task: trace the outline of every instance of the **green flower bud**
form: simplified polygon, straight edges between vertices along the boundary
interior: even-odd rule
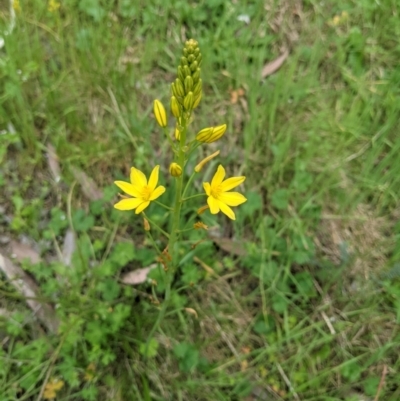
[[[192,91],[194,82],[193,83],[193,78],[191,76],[187,76],[185,79],[184,84],[185,89],[185,93],[190,93],[188,92]]]
[[[197,47],[194,51],[194,55],[197,57],[200,53],[200,49],[198,48]]]
[[[189,67],[190,66],[185,65],[183,68],[183,70],[185,77],[187,76],[191,76],[191,71]]]
[[[153,109],[156,120],[161,127],[166,127],[167,125],[167,118],[165,109],[163,105],[160,101],[156,99],[154,102]]]
[[[201,100],[202,96],[202,92],[200,92],[200,94],[196,96],[193,104],[193,109],[195,109],[199,104]]]
[[[196,59],[196,60],[198,64],[198,66],[200,66],[202,61],[202,56],[203,55],[199,54]]]
[[[180,79],[176,79],[175,82],[175,88],[178,95],[178,96],[182,97],[185,96],[185,89],[183,85],[181,80]]]
[[[193,109],[194,98],[193,93],[194,92],[190,92],[185,96],[183,104],[185,109],[188,111]]]
[[[171,99],[171,105],[170,103],[172,113],[176,118],[180,117],[181,113],[181,108],[177,99],[175,96],[172,96]]]
[[[195,56],[192,54],[188,56],[187,59],[187,60],[189,63],[190,65],[194,60],[195,62]]]
[[[181,56],[181,66],[189,65],[188,59],[187,58],[183,56],[182,58]]]
[[[169,168],[170,174],[174,177],[180,177],[182,174],[182,169],[180,165],[174,162],[173,164],[172,162]]]
[[[202,90],[202,81],[200,78],[195,86],[194,85],[193,92],[196,97]]]
[[[201,72],[200,68],[197,68],[195,72],[192,75],[193,80],[196,85],[200,77],[200,72]]]
[[[197,70],[198,66],[198,65],[197,61],[194,61],[190,66],[191,71],[194,72]]]
[[[184,73],[183,68],[182,66],[178,66],[178,70],[177,73],[178,77],[182,82],[184,81],[185,77]]]

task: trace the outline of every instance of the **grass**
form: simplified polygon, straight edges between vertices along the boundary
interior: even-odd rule
[[[48,333],[33,316],[24,299],[5,279],[1,281],[1,302],[0,400],[40,400],[46,384],[57,378],[65,383],[56,400],[347,400],[399,400],[400,253],[399,198],[400,179],[399,100],[399,4],[395,1],[285,1],[195,2],[66,0],[58,11],[50,13],[43,1],[22,2],[13,32],[6,36],[1,54],[0,147],[0,236],[27,242],[41,251],[42,263],[23,266],[40,285],[41,297],[55,307],[62,326],[57,334]],[[173,306],[146,350],[148,336],[159,312],[157,301],[163,301],[163,281],[157,269],[152,276],[159,285],[123,286],[119,279],[122,273],[154,263],[154,256],[135,215],[117,213],[111,206],[117,196],[112,181],[126,176],[131,164],[148,172],[150,167],[159,162],[167,181],[170,155],[151,114],[153,98],[160,98],[167,105],[183,42],[192,37],[199,41],[204,60],[202,72],[206,92],[192,129],[227,122],[230,131],[215,146],[231,173],[245,174],[247,202],[237,211],[238,219],[233,225],[221,216],[212,222],[225,242],[208,240],[189,254],[174,285]],[[73,228],[77,238],[77,251],[69,268],[56,259],[68,228]],[[77,168],[87,173],[104,193],[102,200],[89,200],[73,171]],[[261,68],[288,48],[289,56],[279,71],[261,80]],[[61,182],[54,182],[46,154],[48,144],[54,145],[61,171]],[[158,223],[163,220],[163,211],[155,206],[150,213]],[[9,21],[8,7],[3,7],[1,22],[4,31]],[[238,15],[249,15],[249,24],[238,20]],[[246,250],[239,250],[233,240],[241,242]],[[337,25],[331,24],[335,16],[341,16]]]

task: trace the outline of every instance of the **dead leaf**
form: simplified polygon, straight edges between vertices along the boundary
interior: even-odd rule
[[[127,273],[122,276],[121,280],[123,284],[136,285],[140,284],[146,281],[148,275],[151,270],[157,267],[157,264],[153,264],[149,266],[144,268],[137,269],[133,271]]]
[[[67,266],[70,266],[72,258],[72,256],[76,248],[75,237],[74,232],[70,229],[68,229],[64,238],[64,240],[62,252],[62,259],[63,263]]]
[[[57,332],[59,325],[59,321],[54,312],[53,308],[49,305],[38,301],[40,297],[39,289],[33,279],[29,276],[19,267],[13,264],[11,260],[0,254],[0,268],[13,286],[25,297],[27,298],[26,301],[29,306],[34,312],[37,317],[47,328],[50,332],[55,333]]]
[[[194,256],[193,260],[199,264],[208,274],[212,275],[216,275],[215,271],[208,265],[196,256]]]
[[[57,155],[56,151],[53,145],[49,144],[48,144],[46,148],[47,150],[47,159],[49,168],[56,183],[60,182],[61,176],[61,172],[59,164],[59,159]]]
[[[218,246],[219,247],[226,252],[237,256],[245,256],[247,253],[245,248],[242,242],[230,239],[231,238],[224,238],[212,237],[212,239]]]
[[[78,182],[81,186],[84,194],[89,200],[93,201],[98,200],[103,198],[103,194],[94,181],[84,172],[75,167],[71,167],[71,171]]]
[[[289,53],[286,49],[285,52],[273,61],[268,63],[264,66],[262,71],[261,74],[261,78],[264,78],[276,72],[282,65],[286,59],[288,57]]]
[[[13,240],[10,244],[11,256],[19,262],[24,262],[22,261],[27,260],[31,263],[34,264],[38,263],[42,260],[41,259],[38,253],[28,245]]]

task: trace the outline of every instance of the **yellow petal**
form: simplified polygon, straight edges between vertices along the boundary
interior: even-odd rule
[[[131,198],[133,199],[124,199],[115,204],[114,207],[115,208],[119,210],[129,210],[136,209],[139,205],[143,203],[143,200],[135,198]]]
[[[217,214],[220,210],[219,204],[218,200],[211,196],[209,196],[207,200],[207,202],[210,208],[210,212],[213,214]]]
[[[130,179],[132,184],[139,187],[143,187],[147,185],[147,181],[146,177],[143,172],[133,167],[132,166],[130,173]]]
[[[148,186],[151,190],[152,192],[156,187],[158,182],[159,170],[160,165],[158,165],[153,168],[153,169],[148,182]]]
[[[210,196],[211,194],[211,188],[210,183],[206,182],[204,184],[203,182],[203,187],[207,195]]]
[[[140,213],[148,207],[150,203],[150,201],[146,201],[142,203],[137,207],[137,209],[135,211],[136,214],[139,214]]]
[[[247,201],[247,199],[241,194],[237,192],[226,192],[219,195],[218,199],[222,202],[229,206],[237,206]]]
[[[217,171],[214,176],[211,182],[211,187],[219,186],[222,182],[225,176],[225,170],[222,165],[219,165]]]
[[[235,220],[235,214],[231,208],[223,202],[219,201],[219,207],[222,213],[223,213],[230,218],[230,219]]]
[[[242,176],[238,177],[232,177],[226,180],[221,183],[221,190],[225,192],[230,190],[234,188],[239,185],[245,181],[246,177]]]
[[[164,193],[166,189],[165,188],[164,186],[159,186],[153,191],[149,199],[151,201],[155,200],[156,199]]]
[[[137,198],[140,198],[141,196],[141,192],[138,187],[135,186],[129,183],[122,181],[115,181],[114,184],[118,186],[121,190],[127,194]]]

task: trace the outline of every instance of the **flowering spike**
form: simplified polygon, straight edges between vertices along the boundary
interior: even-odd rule
[[[220,151],[219,150],[214,153],[203,159],[200,163],[196,165],[194,169],[197,173],[201,171],[205,164],[214,158],[219,155]]]
[[[167,125],[167,118],[165,109],[162,103],[161,103],[158,99],[154,100],[154,108],[153,106],[154,114],[158,124],[162,127],[166,127]]]

